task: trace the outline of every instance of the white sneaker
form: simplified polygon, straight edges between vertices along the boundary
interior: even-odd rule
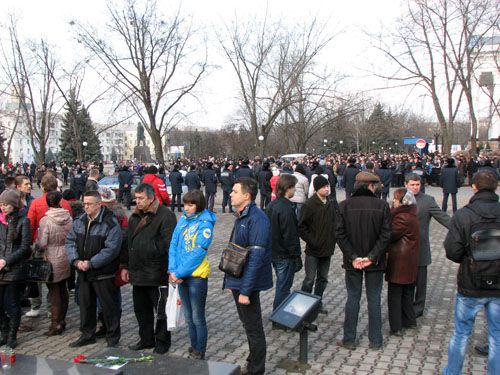
[[[38,317],[40,315],[40,311],[39,309],[33,310],[35,309],[32,309],[26,313],[25,316],[26,317]]]

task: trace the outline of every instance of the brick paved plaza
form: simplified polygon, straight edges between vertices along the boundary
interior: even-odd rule
[[[431,226],[431,242],[433,262],[429,270],[427,308],[424,317],[418,319],[418,329],[407,331],[402,338],[389,336],[385,284],[382,298],[383,314],[384,348],[379,351],[368,350],[366,297],[362,298],[358,330],[360,343],[357,349],[352,351],[337,347],[335,342],[342,337],[343,314],[346,297],[340,249],[336,249],[330,270],[330,281],[325,293],[325,303],[329,315],[320,315],[317,321],[318,331],[309,334],[309,361],[311,368],[306,374],[438,374],[447,359],[447,346],[453,327],[453,310],[456,287],[456,265],[445,258],[442,243],[447,231],[433,220]],[[222,248],[227,241],[232,227],[233,218],[232,214],[220,214],[220,195],[217,204],[218,221],[215,228],[215,240],[209,251],[209,259],[212,265],[207,304],[207,320],[209,332],[207,359],[243,365],[247,355],[247,342],[231,296],[222,289],[222,274],[217,268]],[[78,349],[69,348],[68,344],[79,336],[79,315],[77,307],[72,299],[67,321],[69,329],[62,335],[49,338],[43,335],[49,325],[44,302],[43,315],[34,319],[23,318],[23,322],[34,326],[34,331],[20,334],[17,352],[71,361],[76,354],[90,355],[105,348],[105,340],[101,339],[96,344]],[[298,334],[271,330],[271,324],[268,318],[271,312],[274,289],[261,295],[268,348],[266,369],[268,374],[286,374],[285,370],[276,367],[279,361],[285,358],[297,359],[299,353]],[[131,286],[122,287],[123,305],[121,346],[125,347],[138,339],[138,329],[131,298]],[[486,359],[475,354],[471,344],[464,365],[464,374],[484,374],[486,370]],[[187,357],[189,344],[187,328],[174,333],[170,355]],[[486,341],[484,315],[480,312],[472,338],[472,344]],[[471,188],[461,188],[459,195],[459,207],[463,206],[472,194]],[[441,188],[428,188],[426,192],[435,196],[439,205],[441,201]],[[299,290],[303,277],[303,270],[296,275],[294,288]],[[344,197],[344,191],[338,191],[338,197]]]

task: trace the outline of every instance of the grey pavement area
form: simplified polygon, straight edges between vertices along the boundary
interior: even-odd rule
[[[453,315],[456,287],[456,273],[458,266],[446,259],[442,245],[447,230],[433,219],[430,231],[433,260],[429,273],[426,310],[424,316],[418,319],[418,329],[405,331],[404,337],[390,336],[387,314],[387,291],[385,282],[382,298],[384,345],[382,350],[374,351],[368,348],[368,319],[366,297],[362,297],[358,327],[359,345],[355,351],[337,347],[336,341],[341,339],[346,295],[341,253],[338,247],[332,259],[329,276],[330,280],[324,295],[325,306],[329,311],[328,315],[320,315],[317,321],[318,331],[309,334],[309,363],[311,367],[306,374],[438,374],[447,360],[447,347],[453,328]],[[206,359],[244,365],[248,352],[246,337],[235,308],[233,299],[227,291],[222,290],[222,274],[217,268],[221,252],[229,237],[234,218],[230,213],[222,214],[220,208],[221,194],[220,190],[217,197],[218,220],[215,229],[215,239],[209,250],[209,260],[212,266],[206,310],[209,335]],[[43,313],[37,318],[23,318],[23,322],[34,327],[34,331],[20,333],[17,352],[71,361],[78,354],[91,355],[103,350],[106,344],[104,339],[100,339],[96,344],[77,349],[69,348],[68,344],[79,337],[79,311],[71,296],[70,307],[67,320],[68,328],[63,335],[48,338],[42,334],[50,327],[43,301]],[[271,323],[268,319],[271,313],[274,289],[261,294],[265,332],[268,346],[266,369],[268,374],[286,374],[285,370],[276,367],[282,358],[297,359],[299,354],[299,334],[271,330]],[[478,315],[464,365],[463,374],[486,374],[486,359],[474,353],[473,344],[484,343],[486,339],[485,320],[482,312]],[[138,341],[138,327],[134,314],[130,285],[122,286],[123,304],[121,346],[125,347]],[[171,354],[187,357],[189,344],[187,328],[173,332]],[[463,206],[473,194],[468,186],[459,191],[459,207]],[[430,187],[427,192],[435,197],[440,206],[441,200],[441,188]],[[294,289],[299,289],[304,276],[302,269],[295,277]],[[337,197],[343,197],[345,192],[338,190]]]

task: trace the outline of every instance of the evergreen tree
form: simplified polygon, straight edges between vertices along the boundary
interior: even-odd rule
[[[89,114],[85,107],[78,101],[72,92],[70,98],[65,107],[66,111],[64,115],[60,143],[60,153],[61,159],[70,162],[77,160],[80,161],[97,161],[103,158],[100,149],[100,142],[96,133]],[[87,146],[83,146],[83,142],[87,142]]]

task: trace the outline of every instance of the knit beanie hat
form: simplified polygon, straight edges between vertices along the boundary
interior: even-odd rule
[[[7,205],[11,205],[15,208],[19,208],[20,204],[20,193],[15,189],[8,189],[1,193],[0,195],[0,203],[6,204]]]
[[[327,179],[321,175],[317,175],[314,179],[313,182],[313,186],[315,191],[317,191],[323,187],[327,185],[329,185],[329,183]]]

